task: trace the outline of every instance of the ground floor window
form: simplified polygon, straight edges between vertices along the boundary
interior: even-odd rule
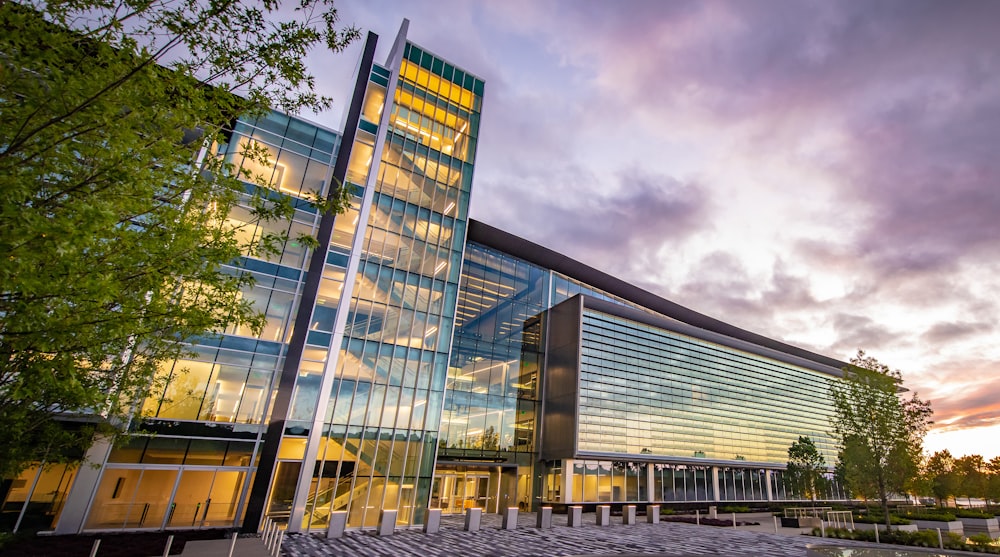
[[[713,472],[711,467],[674,464],[653,464],[653,480],[654,484],[653,495],[654,500],[667,502],[674,501],[709,501],[714,500],[714,489]]]
[[[37,531],[52,529],[59,518],[69,490],[77,473],[78,465],[60,464],[37,464],[26,469],[16,479],[0,482],[0,496],[2,500],[0,507],[0,531],[9,531],[16,532],[20,530]]]
[[[605,502],[646,501],[648,488],[647,464],[624,461],[573,461],[572,490],[572,501],[577,502]]]
[[[84,528],[90,530],[129,529],[142,529],[232,527],[239,524],[241,497],[248,485],[248,470],[200,467],[119,467],[109,466],[104,470]]]

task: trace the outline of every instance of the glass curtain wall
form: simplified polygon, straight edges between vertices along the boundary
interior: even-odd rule
[[[542,321],[540,315],[547,307],[549,275],[544,269],[477,244],[468,244],[465,253],[440,435],[439,460],[452,461],[472,460],[515,463],[519,465],[515,499],[518,507],[530,509],[532,466],[535,452],[534,437],[540,379]],[[441,497],[442,508],[448,512],[447,497]]]
[[[409,43],[403,55],[379,166],[352,297],[340,310],[348,312],[324,425],[325,443],[318,455],[304,522],[305,528],[326,529],[331,511],[348,511],[348,527],[375,527],[381,509],[398,509],[397,524],[419,523],[429,498],[457,295],[484,82]],[[387,96],[388,72],[374,68],[358,136],[379,121],[379,96]],[[355,146],[351,159],[370,164],[374,151]]]
[[[251,274],[256,282],[240,293],[268,318],[261,334],[234,327],[211,337],[196,339],[188,357],[163,365],[158,376],[163,386],[142,402],[143,430],[156,433],[156,437],[136,436],[115,446],[105,464],[84,528],[89,530],[230,527],[238,523],[273,392],[275,372],[281,368],[310,252],[298,236],[314,235],[320,217],[305,199],[313,193],[325,193],[325,178],[341,140],[339,135],[284,114],[270,113],[259,118],[237,120],[228,141],[218,146],[218,154],[237,171],[257,177],[264,185],[245,182],[246,196],[230,211],[226,224],[234,228],[239,240],[253,244],[272,234],[288,238],[276,253],[263,253],[252,249],[224,269],[231,274]],[[267,197],[288,197],[295,209],[292,218],[260,223],[253,218],[248,195],[265,186]],[[247,148],[262,149],[268,152],[269,165],[244,157]]]
[[[810,436],[829,463],[836,460],[835,440],[827,432],[832,407],[827,390],[830,377],[820,373],[621,318],[592,311],[584,311],[580,379],[579,450],[593,451],[765,462],[783,464],[787,458],[787,447],[801,435]],[[756,477],[733,482],[733,491],[760,493]]]

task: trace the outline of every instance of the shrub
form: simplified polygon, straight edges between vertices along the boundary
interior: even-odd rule
[[[957,520],[955,514],[948,512],[933,510],[919,513],[907,513],[903,515],[905,518],[913,520],[938,521],[943,521],[948,522]]]
[[[978,510],[966,509],[956,509],[949,512],[959,518],[970,518],[985,519],[994,518],[993,514]]]
[[[980,533],[969,536],[968,541],[970,543],[977,546],[989,546],[993,544],[993,540],[988,534],[984,533]]]
[[[718,507],[717,511],[721,513],[745,513],[750,512],[750,508],[746,506],[734,505],[726,505],[724,506]]]
[[[880,532],[880,539],[882,543],[933,548],[939,547],[939,542],[936,531],[928,531],[906,532],[894,530],[887,532]],[[967,544],[960,535],[949,533],[942,533],[942,541],[945,549],[986,552],[984,553],[1000,554],[1000,547],[992,544],[992,540],[985,534],[980,534],[972,537]],[[826,536],[830,538],[875,542],[875,531],[852,531],[844,529],[832,529],[826,529]],[[821,533],[821,528],[813,528],[809,535],[820,537]]]
[[[854,522],[858,523],[873,524],[885,524],[884,516],[877,514],[859,514],[854,516]],[[892,525],[906,525],[911,524],[911,521],[895,515],[890,515],[890,521]]]

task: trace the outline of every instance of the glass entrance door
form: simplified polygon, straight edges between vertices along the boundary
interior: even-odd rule
[[[441,509],[444,514],[459,514],[470,508],[479,508],[487,510],[491,498],[490,494],[496,489],[491,490],[490,474],[484,470],[483,472],[448,472],[440,473],[435,479],[432,495],[431,507]]]

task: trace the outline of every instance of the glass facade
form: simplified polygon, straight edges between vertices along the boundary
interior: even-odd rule
[[[583,503],[644,501],[663,502],[799,500],[802,496],[787,489],[781,474],[789,446],[803,434],[812,438],[829,463],[836,460],[836,443],[827,431],[833,411],[827,388],[836,369],[825,372],[736,347],[742,342],[655,316],[647,316],[592,297],[571,298],[550,311],[548,358],[554,358],[558,367],[547,371],[559,380],[558,390],[545,396],[546,404],[553,407],[542,418],[546,433],[546,484],[548,501]],[[827,499],[849,498],[832,480]],[[572,431],[574,439],[567,443],[563,432]]]
[[[382,509],[398,509],[398,524],[420,523],[431,489],[458,292],[483,82],[409,43],[404,48],[387,118],[382,119],[379,100],[388,96],[388,71],[375,67],[369,84],[347,180],[365,183],[378,146],[376,125],[386,125],[361,245],[352,255],[358,260],[340,340],[336,336],[335,379],[317,413],[322,416],[323,447],[316,454],[302,528],[326,530],[330,512],[347,511],[349,527],[375,527]]]
[[[572,490],[574,502],[630,502],[649,501],[647,465],[649,464],[624,461],[573,461]]]
[[[468,244],[465,252],[441,425],[438,461],[476,461],[516,465],[501,472],[480,465],[478,473],[487,480],[484,490],[494,495],[489,499],[478,499],[471,504],[489,509],[501,504],[529,509],[531,502],[536,425],[540,387],[542,313],[548,306],[550,277],[547,270],[481,245]],[[467,500],[460,491],[468,486],[449,479],[452,474],[450,467],[440,466],[434,486],[432,503],[447,512],[460,512],[454,501]]]
[[[832,408],[827,389],[832,376],[614,316],[585,310],[583,320],[579,412],[579,450],[727,460],[742,460],[783,464],[787,459],[787,448],[802,435],[809,436],[829,463],[836,460],[835,442],[828,432]]]
[[[153,392],[141,405],[142,430],[157,434],[153,437],[136,436],[115,446],[107,457],[83,530],[231,527],[238,524],[244,509],[246,494],[263,438],[277,372],[281,370],[311,251],[297,237],[315,234],[320,215],[303,199],[309,195],[326,193],[325,178],[338,150],[340,135],[284,114],[271,113],[259,118],[237,120],[228,142],[219,145],[217,153],[241,176],[266,184],[268,197],[288,197],[295,208],[292,218],[261,223],[253,217],[249,197],[261,185],[245,182],[247,193],[231,210],[226,222],[235,232],[238,239],[250,246],[244,256],[227,267],[226,272],[251,274],[256,281],[241,292],[268,320],[259,334],[235,326],[218,335],[200,339],[190,348],[191,356],[163,365],[159,379],[164,387]],[[244,156],[247,149],[266,150],[271,164],[263,165]],[[287,238],[274,250],[260,250],[253,246],[275,235]]]
[[[698,466],[678,464],[665,464],[660,463],[648,465],[652,467],[653,487],[651,494],[653,500],[666,502],[707,501],[714,500],[715,492],[712,467],[706,466]]]

